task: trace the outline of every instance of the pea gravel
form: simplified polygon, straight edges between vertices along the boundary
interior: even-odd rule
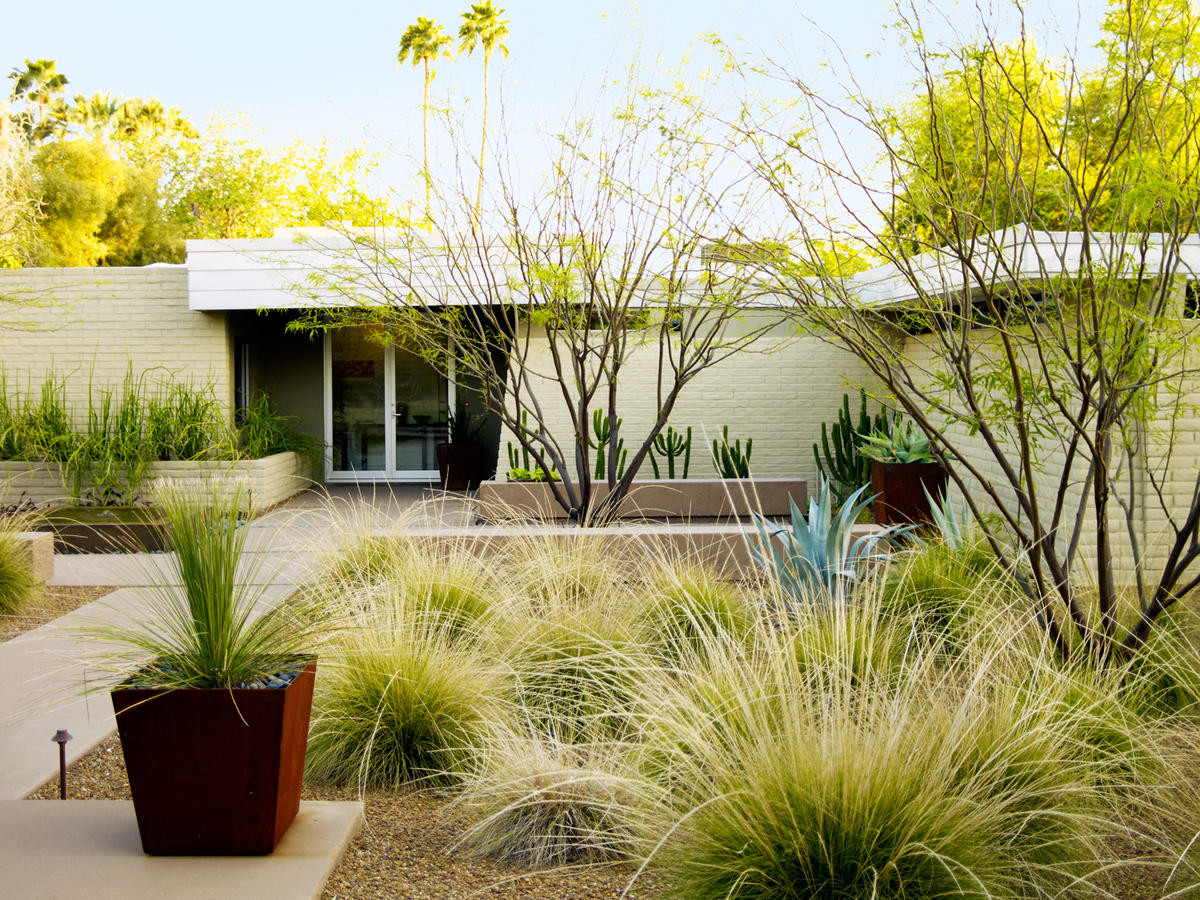
[[[396,795],[373,791],[363,797],[366,822],[327,882],[323,900],[366,900],[406,898],[448,900],[467,897],[507,900],[596,900],[620,897],[633,871],[628,867],[590,867],[541,872],[514,865],[453,855],[451,849],[468,824],[448,798],[425,794]],[[68,796],[72,799],[130,799],[129,790],[118,738],[112,735],[71,767],[68,776]],[[355,790],[306,785],[302,797],[314,800],[358,800]],[[652,877],[641,878],[627,896],[633,900],[655,900],[663,891]],[[30,799],[58,799],[58,782],[56,777],[30,795]]]
[[[0,615],[0,642],[7,641],[102,597],[115,590],[112,586],[92,587],[58,586],[43,586],[29,604],[28,608],[19,614]]]

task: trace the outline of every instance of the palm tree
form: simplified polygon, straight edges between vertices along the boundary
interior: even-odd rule
[[[473,53],[477,44],[482,46],[484,71],[483,115],[479,164],[479,175],[475,208],[475,217],[477,221],[480,214],[489,103],[489,66],[492,50],[499,49],[507,58],[508,48],[501,41],[508,33],[508,21],[500,18],[504,10],[493,7],[492,0],[479,4],[472,4],[470,10],[462,15],[464,21],[459,30],[460,45],[459,52]]]
[[[453,58],[447,46],[453,39],[430,18],[418,17],[417,23],[409,26],[403,34],[399,46],[398,63],[403,64],[410,56],[413,65],[424,64],[423,142],[426,219],[430,218],[430,174],[428,156],[428,140],[427,125],[429,102],[429,85],[435,73],[430,64],[440,56]]]
[[[60,98],[55,99],[55,95],[62,93],[68,82],[66,76],[56,71],[56,61],[47,59],[33,60],[26,59],[24,71],[14,68],[8,76],[14,83],[11,93],[11,100],[24,100],[35,105],[38,111],[37,121],[33,121],[26,112],[24,116],[24,126],[30,142],[39,142],[59,130],[59,126],[65,124],[66,106]],[[56,121],[47,121],[48,108]]]

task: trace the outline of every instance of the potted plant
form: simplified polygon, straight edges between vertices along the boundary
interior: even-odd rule
[[[947,478],[946,469],[934,458],[928,437],[910,420],[893,421],[889,432],[879,431],[862,437],[861,453],[871,459],[871,483],[874,494],[874,520],[879,525],[928,523],[932,519],[929,498],[943,496]]]
[[[478,488],[482,454],[481,433],[485,423],[484,416],[471,415],[468,402],[457,405],[455,412],[448,413],[448,442],[439,444],[435,447],[442,490],[473,490]]]
[[[166,487],[159,495],[166,528],[176,552],[169,557],[172,578],[150,590],[135,619],[89,626],[89,635],[107,642],[102,659],[119,677],[111,695],[144,852],[157,855],[200,855],[265,854],[273,851],[297,813],[315,674],[314,646],[318,620],[284,604],[260,611],[262,587],[254,587],[254,566],[240,568],[248,530],[245,526],[246,492],[214,489],[202,494]]]

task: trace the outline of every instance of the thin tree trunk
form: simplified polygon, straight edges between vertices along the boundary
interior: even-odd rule
[[[423,167],[422,176],[424,181],[425,203],[425,212],[426,220],[431,220],[430,177],[428,154],[428,136],[427,131],[428,109],[428,95],[430,82],[429,61],[427,56],[424,61],[424,86],[422,126],[423,138]]]
[[[489,72],[490,52],[485,46],[484,53],[484,77],[483,112],[481,134],[481,145],[479,161],[479,169],[475,207],[475,220],[478,225],[481,215],[481,203],[484,174],[484,160],[486,149],[487,124],[489,108]]]

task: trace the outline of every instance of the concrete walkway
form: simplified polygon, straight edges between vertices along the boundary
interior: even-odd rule
[[[168,582],[169,558],[164,554],[56,555],[52,585],[117,586],[116,592],[0,646],[0,896],[41,897],[230,897],[286,898],[316,896],[362,820],[359,804],[305,804],[279,851],[268,857],[210,861],[142,857],[130,804],[96,801],[62,803],[21,799],[58,773],[57,746],[50,740],[58,728],[69,729],[68,763],[80,758],[116,729],[110,701],[104,692],[84,694],[106,678],[103,670],[89,662],[99,647],[79,636],[78,627],[115,617],[136,616],[146,585]],[[473,516],[470,499],[431,496],[419,487],[395,490],[335,489],[326,495],[304,494],[249,524],[247,567],[264,591],[263,602],[276,602],[292,592],[346,529],[378,531],[404,524],[420,529],[463,525]]]

